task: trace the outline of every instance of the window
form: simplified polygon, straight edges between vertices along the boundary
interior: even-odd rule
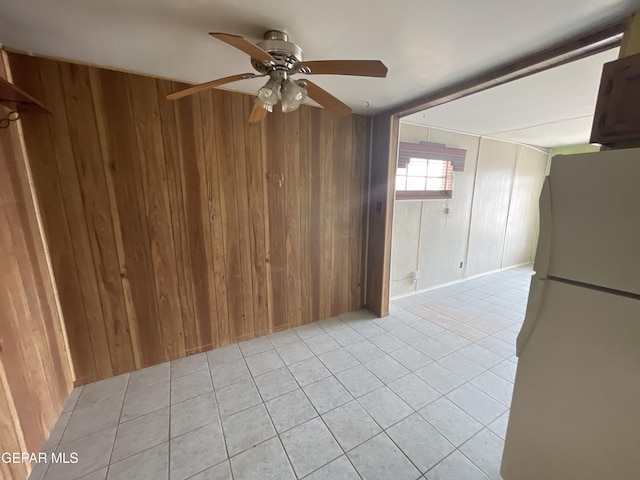
[[[396,177],[396,199],[445,199],[452,198],[453,176],[453,171],[463,171],[466,154],[466,150],[449,148],[442,144],[427,142],[414,143],[400,142],[398,154],[398,159]]]
[[[450,161],[429,159],[411,158],[408,162],[401,164],[399,162],[396,175],[396,199],[423,199],[452,198],[453,169]]]

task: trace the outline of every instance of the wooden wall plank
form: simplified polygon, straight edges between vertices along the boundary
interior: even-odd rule
[[[266,176],[264,165],[262,147],[262,124],[246,124],[245,128],[246,140],[245,144],[246,152],[246,168],[248,195],[248,221],[251,255],[250,262],[252,273],[254,325],[256,334],[270,331],[269,319],[266,258],[267,254],[266,236],[268,231],[267,216],[268,208],[264,199],[265,194],[264,183]],[[249,96],[243,96],[244,111],[243,118],[245,123],[253,106],[253,98]]]
[[[285,230],[287,313],[287,323],[291,326],[297,326],[302,324],[302,303],[300,243],[300,218],[301,214],[300,203],[301,190],[300,185],[300,111],[297,110],[283,116],[284,149],[283,168],[284,181],[283,185],[285,197]]]
[[[276,108],[260,125],[245,122],[254,102],[251,96],[216,89],[171,103],[165,95],[184,86],[174,82],[32,58],[25,65],[24,76],[39,70],[41,93],[63,111],[50,117],[47,124],[25,121],[27,146],[43,140],[44,148],[32,147],[36,160],[47,167],[37,174],[38,189],[55,203],[44,218],[51,229],[54,269],[66,292],[77,291],[64,297],[63,309],[77,314],[68,314],[72,359],[82,373],[77,383],[85,383],[126,371],[360,308],[363,302],[365,222],[363,201],[367,198],[368,120],[357,116],[338,119],[321,109],[307,106],[285,115]],[[54,172],[59,180],[45,185]]]
[[[158,317],[157,304],[154,300],[151,286],[155,285],[149,242],[149,237],[140,170],[140,164],[128,84],[126,74],[107,70],[91,69],[90,76],[103,161],[104,172],[107,182],[120,268],[120,275],[130,336],[114,327],[113,338],[119,345],[131,340],[131,352],[137,368],[160,363],[164,357],[164,344]],[[130,364],[129,350],[123,348],[118,363]],[[114,322],[126,320],[114,318]]]
[[[215,136],[217,140],[218,168],[218,182],[220,191],[221,213],[221,220],[224,227],[223,241],[225,256],[225,280],[227,284],[227,298],[230,332],[232,338],[244,338],[245,333],[243,300],[242,291],[242,267],[240,255],[240,246],[238,226],[238,214],[236,196],[234,153],[233,136],[229,130],[230,123],[232,116],[231,93],[216,90],[213,94],[214,104],[214,117],[220,121],[215,121]]]
[[[92,346],[97,351],[94,355],[97,362],[108,359],[111,366],[109,370],[100,370],[98,378],[105,378],[124,371],[134,365],[130,338],[126,338],[128,334],[127,314],[123,299],[120,267],[115,241],[111,208],[108,201],[108,196],[90,83],[89,68],[71,64],[60,63],[59,67],[64,91],[66,114],[69,127],[69,138],[72,146],[81,192],[86,227],[89,237],[92,259],[100,300],[102,315],[93,323],[89,324]],[[83,383],[94,379],[77,377],[77,383]],[[75,366],[81,360],[74,361]],[[85,273],[89,273],[88,266]]]
[[[166,320],[179,319],[182,315],[179,288],[177,284],[177,268],[171,224],[171,212],[165,165],[165,154],[163,145],[162,130],[156,82],[153,78],[132,75],[128,77],[131,104],[135,121],[135,128],[145,204],[145,214],[148,220],[148,229],[155,284],[158,313],[165,350],[165,357],[170,359],[185,357],[184,323]]]
[[[0,286],[0,328],[2,339],[0,351],[0,452],[39,451],[55,422],[65,400],[72,387],[73,375],[69,360],[53,273],[52,256],[48,253],[43,224],[40,220],[42,215],[33,181],[33,168],[22,140],[21,121],[0,130]],[[30,464],[3,464],[0,468],[1,478],[24,479],[31,469]],[[6,56],[1,51],[0,77],[11,80]],[[47,140],[48,130],[46,121],[33,126]],[[55,162],[48,157],[44,174],[55,172]],[[37,70],[31,86],[39,87]],[[56,207],[60,211],[60,195]]]
[[[166,95],[182,87],[178,84],[163,80],[157,80],[158,101],[162,131],[163,148],[165,153],[165,167],[171,216],[171,226],[176,259],[177,279],[182,315],[182,326],[186,351],[195,351],[198,347],[195,306],[190,267],[190,257],[186,215],[184,208],[182,178],[181,158],[176,127],[176,115],[173,103],[166,101]]]

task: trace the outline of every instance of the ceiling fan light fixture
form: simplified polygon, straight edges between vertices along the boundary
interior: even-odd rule
[[[288,79],[283,82],[281,93],[282,101],[282,112],[287,113],[294,111],[299,108],[306,98],[307,97],[306,84],[302,81],[296,81]]]
[[[258,95],[256,101],[259,105],[265,109],[270,112],[273,110],[273,106],[276,105],[279,100],[280,94],[280,82],[272,78],[267,81],[267,83],[258,91]]]

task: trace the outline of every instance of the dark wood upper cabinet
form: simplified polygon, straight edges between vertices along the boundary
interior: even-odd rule
[[[622,142],[635,142],[640,141],[640,53],[632,56],[622,58],[604,65],[591,134],[590,142],[610,146]]]

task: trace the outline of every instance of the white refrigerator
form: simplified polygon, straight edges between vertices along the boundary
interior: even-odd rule
[[[518,364],[501,470],[504,480],[640,480],[640,148],[554,157],[540,197],[540,233],[525,320],[517,341]]]

